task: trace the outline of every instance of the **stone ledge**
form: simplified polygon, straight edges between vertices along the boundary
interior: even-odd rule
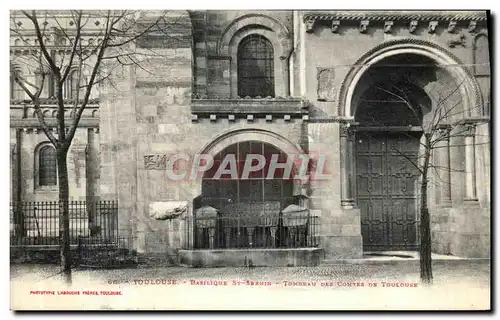
[[[256,114],[260,114],[264,115],[269,114],[285,114],[293,116],[301,116],[304,114],[308,114],[308,106],[302,98],[270,98],[256,99],[252,98],[238,99],[191,99],[191,110],[192,114],[206,115],[207,116],[211,114],[236,114],[241,115]]]
[[[268,249],[225,249],[203,250],[179,250],[180,265],[194,267],[235,267],[256,266],[279,267],[284,267],[291,266],[295,267],[302,266],[318,266],[323,256],[323,249],[318,248]]]

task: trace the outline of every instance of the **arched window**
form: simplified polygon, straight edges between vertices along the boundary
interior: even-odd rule
[[[39,169],[38,186],[53,186],[57,185],[57,171],[56,152],[53,146],[49,145],[44,145],[39,151],[38,157],[39,157]]]
[[[69,74],[65,84],[64,91],[64,97],[67,99],[76,99],[79,87],[78,89],[78,78],[79,74],[77,70],[73,70]],[[79,99],[82,97],[78,97]]]
[[[490,75],[490,64],[488,38],[486,35],[482,34],[476,37],[474,44],[474,51],[475,75]]]
[[[238,96],[243,97],[247,96],[254,97],[258,96],[265,97],[275,95],[274,76],[274,53],[272,45],[270,41],[264,37],[258,34],[252,34],[243,39],[239,44],[237,60],[238,66]]]

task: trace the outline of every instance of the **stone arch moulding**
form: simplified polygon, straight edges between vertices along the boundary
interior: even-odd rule
[[[464,79],[464,86],[460,87],[461,94],[465,99],[465,110],[469,110],[467,116],[478,116],[478,110],[482,110],[482,97],[477,83],[470,70],[461,66],[462,62],[450,52],[443,48],[437,44],[423,40],[411,39],[403,39],[386,42],[370,50],[354,63],[354,65],[347,74],[341,86],[339,96],[338,115],[354,119],[354,110],[352,110],[352,98],[357,85],[363,74],[370,68],[372,64],[376,63],[387,57],[395,55],[411,53],[425,56],[443,65],[459,65],[455,68],[451,68],[450,73],[458,79]]]
[[[217,44],[217,53],[221,56],[229,56],[229,53],[231,40],[239,30],[247,26],[254,25],[264,27],[273,31],[277,34],[279,43],[273,43],[273,44],[277,50],[279,48],[280,59],[284,60],[289,58],[292,51],[292,37],[287,27],[280,21],[264,14],[248,14],[240,17],[231,22],[224,31]]]
[[[238,129],[223,133],[205,145],[200,149],[198,154],[209,154],[214,156],[218,153],[234,143],[246,141],[259,141],[271,144],[289,156],[293,155],[296,156],[304,153],[301,147],[282,136],[276,133],[270,131],[259,129]],[[201,194],[201,182],[198,187],[197,194]]]
[[[202,147],[199,152],[199,154],[208,154],[215,155],[227,147],[235,143],[252,140],[265,142],[271,144],[287,154],[288,155],[303,153],[303,150],[296,144],[284,137],[276,133],[270,131],[259,129],[238,129],[223,133],[215,138],[210,142]]]

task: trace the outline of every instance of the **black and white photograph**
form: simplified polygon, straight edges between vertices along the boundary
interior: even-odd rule
[[[382,310],[491,310],[491,194],[492,122],[491,14],[489,10],[333,10],[320,9],[240,10],[192,9],[9,10],[9,72],[10,77],[9,142],[9,193],[10,310]]]

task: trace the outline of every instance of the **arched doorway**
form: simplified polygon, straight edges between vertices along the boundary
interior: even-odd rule
[[[229,145],[214,154],[214,164],[211,169],[205,172],[202,179],[201,197],[195,206],[195,243],[197,249],[208,248],[257,248],[296,247],[302,245],[303,237],[290,237],[290,227],[283,223],[283,210],[291,205],[300,205],[300,181],[294,179],[296,172],[293,161],[287,154],[272,144],[256,140],[244,140]],[[265,159],[263,168],[245,174],[245,166],[249,155],[256,155],[261,156]],[[234,159],[235,174],[228,173],[231,167],[231,159]],[[249,164],[256,167],[258,160],[252,160]],[[277,168],[273,168],[273,162],[279,164]],[[221,168],[226,170],[221,174]],[[308,211],[303,214],[308,216]]]
[[[370,67],[359,80],[353,94],[352,104],[356,126],[356,200],[361,212],[361,225],[364,251],[381,250],[416,250],[419,244],[419,186],[420,172],[417,167],[420,160],[420,142],[423,130],[440,94],[439,90],[453,89],[453,82],[447,73],[437,65],[435,61],[425,56],[410,53],[390,56],[379,61]],[[455,106],[454,116],[460,116],[463,111],[460,102],[460,95],[457,89],[457,94],[451,94],[450,103]],[[455,96],[459,98],[457,103],[452,101]]]

